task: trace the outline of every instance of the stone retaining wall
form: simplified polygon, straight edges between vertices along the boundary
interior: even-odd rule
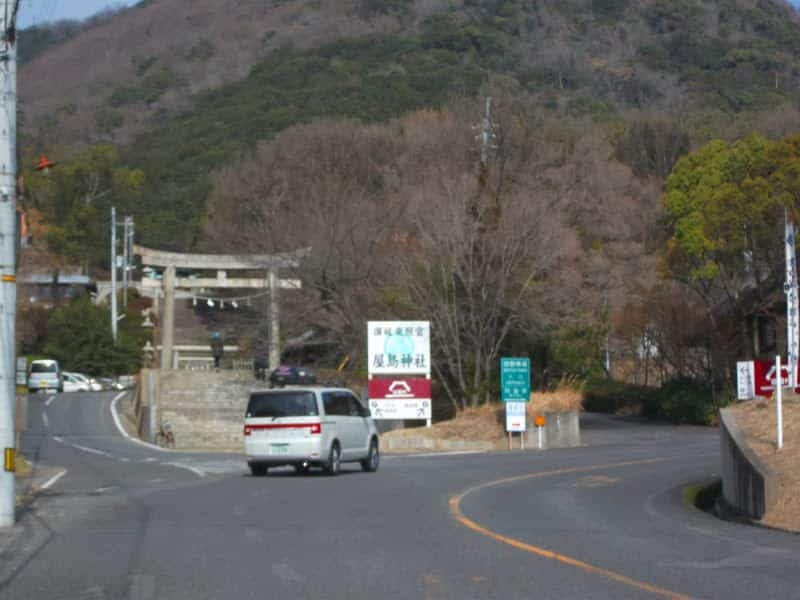
[[[580,446],[580,434],[579,413],[575,411],[560,411],[556,412],[544,412],[545,424],[542,428],[542,449],[554,448],[575,447]],[[538,433],[532,423],[528,423],[526,434],[526,448],[537,448]]]
[[[723,408],[720,412],[720,429],[723,497],[726,503],[743,515],[759,520],[777,501],[781,492],[780,478],[760,460],[748,445],[744,435],[738,426],[732,413]]]
[[[175,435],[176,449],[195,449],[229,451],[241,451],[243,443],[242,430],[245,411],[250,392],[269,388],[264,382],[256,381],[250,371],[227,371],[223,372],[170,370],[161,372],[158,414],[159,422],[169,422]]]

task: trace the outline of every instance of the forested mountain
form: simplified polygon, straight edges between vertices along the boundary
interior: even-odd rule
[[[666,240],[661,205],[662,184],[680,156],[714,138],[732,140],[755,131],[777,139],[800,128],[800,21],[794,9],[780,0],[181,0],[148,0],[56,40],[21,67],[22,149],[27,165],[43,150],[71,169],[48,180],[29,172],[27,204],[51,223],[48,235],[58,250],[101,266],[106,255],[93,250],[104,234],[109,204],[135,216],[140,242],[168,249],[239,250],[275,251],[310,243],[322,251],[310,264],[310,288],[325,302],[325,325],[355,345],[362,332],[352,316],[387,310],[412,312],[426,293],[400,293],[383,274],[421,275],[408,264],[390,265],[391,247],[405,256],[434,258],[446,242],[419,215],[438,205],[440,219],[459,201],[477,230],[464,223],[462,244],[495,228],[514,227],[507,214],[548,225],[526,233],[550,243],[526,249],[539,258],[527,275],[542,291],[534,304],[512,310],[538,331],[552,326],[590,345],[610,322],[639,341],[648,319],[647,299],[658,282],[658,253]],[[489,96],[493,97],[489,141],[483,148],[475,138]],[[363,288],[365,274],[376,275],[369,294]],[[433,273],[427,272],[428,290],[440,290]],[[351,229],[324,229],[339,220]],[[568,328],[581,320],[598,328]],[[518,335],[504,320],[499,326]]]
[[[153,243],[185,248],[196,242],[208,187],[207,173],[249,151],[256,140],[267,139],[289,126],[322,117],[349,117],[368,122],[383,121],[421,108],[441,107],[454,97],[473,97],[496,81],[558,115],[621,123],[632,109],[703,122],[706,133],[716,133],[730,123],[729,115],[770,109],[798,98],[800,34],[792,8],[772,0],[551,0],[424,0],[241,1],[227,4],[209,0],[152,0],[121,12],[51,47],[21,69],[24,147],[32,151],[60,147],[56,152],[71,154],[90,144],[109,142],[119,147],[125,163],[145,171],[151,221],[142,233]],[[22,32],[20,46],[25,49],[26,32]]]

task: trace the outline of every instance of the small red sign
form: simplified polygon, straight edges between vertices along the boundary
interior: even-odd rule
[[[755,395],[770,398],[774,392],[777,378],[775,361],[770,361],[754,360],[755,390]],[[782,387],[787,387],[789,383],[788,364],[781,364],[781,381]],[[798,387],[795,391],[800,390]]]
[[[400,379],[384,378],[380,379],[374,378],[369,381],[369,400],[414,400],[421,399],[430,400],[431,396],[431,380],[426,378],[416,378]]]

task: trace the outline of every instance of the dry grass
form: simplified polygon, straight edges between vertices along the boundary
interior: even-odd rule
[[[452,419],[434,424],[431,428],[412,428],[388,432],[383,436],[396,437],[422,436],[433,439],[460,439],[478,441],[495,441],[505,437],[505,407],[501,404],[490,404],[479,407],[466,409]],[[535,415],[553,411],[581,411],[583,396],[572,381],[563,380],[553,392],[532,392],[527,408],[528,423],[532,423]]]
[[[582,411],[584,397],[577,384],[574,380],[566,379],[562,379],[554,391],[544,392],[533,392],[530,397],[530,401],[527,407],[527,414],[530,419],[537,414],[541,414],[545,412],[566,411]]]
[[[757,455],[769,467],[780,474],[782,486],[782,493],[777,505],[761,519],[764,524],[794,531],[800,531],[800,476],[797,467],[800,462],[800,398],[791,394],[783,399],[783,446],[781,450],[777,450],[777,420],[775,400],[759,400],[740,403],[730,408],[738,425],[746,436],[748,444]]]
[[[436,423],[430,428],[419,427],[415,428],[396,430],[382,435],[390,437],[407,437],[422,436],[433,439],[464,439],[478,441],[493,441],[504,438],[504,414],[502,405],[492,404],[474,408],[468,408],[452,419]]]

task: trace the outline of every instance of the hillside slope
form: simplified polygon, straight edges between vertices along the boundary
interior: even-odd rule
[[[729,127],[731,116],[769,110],[800,99],[800,32],[794,11],[780,0],[461,0],[316,0],[244,0],[230,4],[207,0],[149,0],[49,50],[22,68],[20,85],[23,110],[22,142],[30,150],[61,146],[60,153],[69,154],[82,145],[108,140],[121,148],[125,162],[144,171],[147,183],[140,197],[117,204],[135,215],[143,243],[183,250],[197,245],[204,225],[210,173],[251,153],[257,141],[271,138],[286,128],[323,117],[354,118],[364,122],[383,121],[423,108],[440,107],[457,98],[499,86],[551,112],[554,117],[589,118],[609,133],[622,127],[634,111],[704,126],[690,130],[694,144]],[[654,169],[633,165],[637,157],[627,157],[640,177],[664,177],[677,154]]]

